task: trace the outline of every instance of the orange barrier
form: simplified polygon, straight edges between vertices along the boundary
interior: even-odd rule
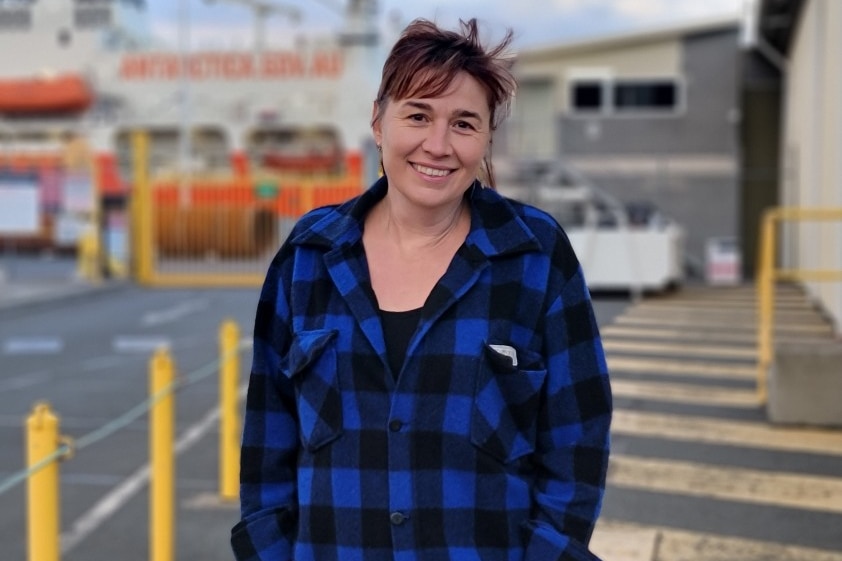
[[[159,255],[169,257],[208,256],[227,258],[239,257],[246,258],[254,258],[275,245],[277,237],[277,223],[270,210],[239,206],[205,205],[182,207],[176,204],[159,204],[154,213],[156,245]]]
[[[178,205],[187,206],[197,206],[206,205],[258,207],[271,210],[281,217],[296,218],[316,207],[342,202],[361,193],[361,184],[348,181],[338,182],[311,182],[285,183],[281,185],[276,181],[260,181],[252,182],[240,179],[226,181],[198,180],[183,188],[173,181],[157,182],[153,187],[153,201],[156,206]]]

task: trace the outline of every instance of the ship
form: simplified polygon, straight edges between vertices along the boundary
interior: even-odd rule
[[[0,2],[0,207],[0,239],[20,247],[75,247],[83,230],[94,220],[107,238],[109,228],[125,227],[134,187],[133,134],[142,130],[149,142],[146,169],[162,187],[156,196],[166,201],[188,181],[193,198],[231,201],[233,191],[246,189],[250,200],[273,197],[272,212],[290,219],[305,209],[292,186],[308,185],[307,205],[350,196],[376,177],[378,159],[370,131],[371,109],[386,45],[378,21],[376,0],[353,0],[333,4],[341,13],[341,22],[333,33],[307,33],[285,16],[270,31],[295,37],[288,47],[267,40],[267,15],[294,16],[302,12],[293,4],[261,0],[220,0],[254,11],[256,25],[253,46],[244,48],[169,46],[149,32],[149,8],[144,0],[69,0],[65,2]],[[169,243],[159,238],[162,252]]]

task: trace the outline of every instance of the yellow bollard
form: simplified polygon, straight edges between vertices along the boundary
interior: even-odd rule
[[[239,363],[238,349],[239,345],[239,330],[237,324],[230,319],[222,323],[220,331],[220,478],[220,500],[237,500],[238,496],[239,470],[239,452],[240,428],[238,407]]]
[[[99,263],[99,240],[95,229],[89,228],[80,236],[77,247],[77,276],[80,278],[92,283],[100,282],[101,278]]]
[[[28,477],[27,485],[28,535],[28,561],[59,561],[59,536],[60,532],[59,511],[59,471],[57,461],[52,461]],[[59,422],[48,404],[42,402],[36,404],[26,422],[27,465],[30,470],[59,449]]]
[[[172,359],[168,351],[161,349],[152,357],[150,367],[150,395],[154,401],[150,414],[150,453],[151,457],[150,494],[150,561],[172,561],[174,557],[175,520],[174,515],[174,417],[174,408],[173,383],[175,379],[175,371]]]

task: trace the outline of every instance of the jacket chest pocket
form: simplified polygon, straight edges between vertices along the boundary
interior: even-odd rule
[[[342,435],[343,421],[342,417],[341,396],[338,380],[337,363],[335,343],[337,332],[333,330],[314,330],[297,333],[292,340],[289,351],[282,363],[281,369],[284,375],[291,379],[295,384],[300,434],[303,446],[312,453]]]
[[[534,451],[541,391],[547,373],[538,354],[517,350],[517,361],[485,344],[480,362],[471,417],[471,439],[474,444],[502,462],[508,463]]]

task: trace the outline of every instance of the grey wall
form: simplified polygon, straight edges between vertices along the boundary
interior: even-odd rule
[[[562,116],[560,124],[560,145],[565,155],[599,155],[678,154],[713,153],[735,155],[736,141],[733,122],[734,112],[738,107],[737,90],[738,29],[728,31],[691,36],[684,41],[685,111],[677,115],[655,116]],[[592,132],[595,125],[601,129],[599,137],[594,138]]]
[[[594,183],[620,200],[629,201],[651,201],[683,225],[687,234],[688,261],[695,267],[703,266],[705,244],[709,238],[739,236],[739,111],[740,105],[738,28],[732,30],[688,36],[684,42],[683,71],[686,87],[686,111],[676,116],[652,117],[615,117],[607,116],[581,117],[561,116],[558,124],[559,138],[563,156],[576,166],[577,159],[590,161],[585,173]],[[630,159],[638,165],[627,166]],[[595,165],[593,156],[600,156]]]

